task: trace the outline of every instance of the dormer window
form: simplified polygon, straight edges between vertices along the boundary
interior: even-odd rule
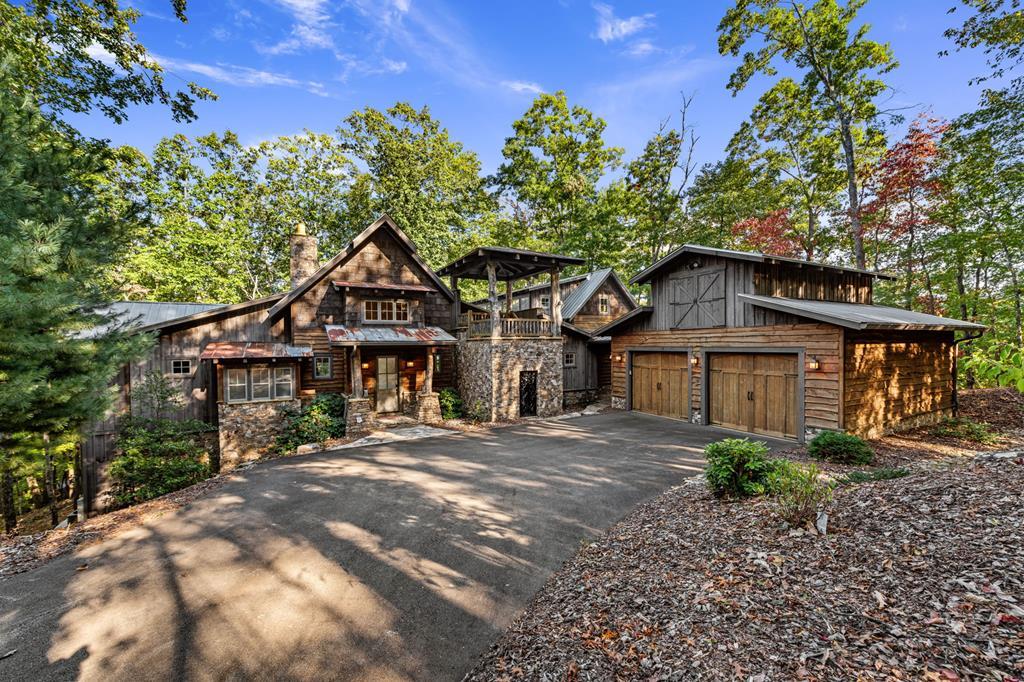
[[[366,322],[380,322],[405,323],[409,322],[409,313],[408,302],[404,300],[396,300],[387,299],[383,300],[367,300],[363,302],[363,320]]]

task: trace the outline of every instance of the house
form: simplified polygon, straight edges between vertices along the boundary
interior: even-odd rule
[[[125,414],[149,416],[137,388],[150,372],[159,372],[181,390],[173,418],[202,420],[216,427],[222,469],[261,455],[272,445],[282,427],[286,410],[297,408],[322,393],[347,395],[347,428],[350,435],[368,431],[382,415],[403,414],[425,423],[441,419],[437,390],[460,385],[485,417],[504,420],[530,414],[549,416],[562,410],[561,324],[559,319],[546,321],[503,318],[495,301],[484,313],[459,303],[458,277],[488,278],[493,292],[497,282],[548,274],[557,293],[560,269],[583,262],[576,258],[510,249],[480,248],[444,269],[453,278],[451,288],[421,258],[413,241],[385,214],[325,263],[320,262],[316,240],[299,225],[290,239],[290,290],[276,295],[232,305],[118,302],[110,307],[111,323],[130,324],[136,332],[153,334],[157,341],[146,357],[122,369],[115,381],[119,401],[107,419],[93,427],[84,440],[82,454],[87,509],[95,510],[106,461],[111,458],[118,419]]]
[[[611,387],[610,336],[595,336],[592,332],[638,307],[636,300],[612,268],[604,268],[587,273],[560,279],[562,330],[563,393],[565,409],[574,409],[592,402]],[[498,303],[509,308],[509,313],[527,317],[551,317],[550,287],[546,282],[516,289],[508,296],[507,292],[498,295]],[[474,302],[478,305],[485,303],[486,299]]]
[[[755,434],[802,441],[820,430],[842,430],[868,437],[936,421],[950,414],[955,407],[956,353],[957,333],[975,336],[985,330],[983,325],[873,304],[873,284],[885,274],[762,254],[684,245],[631,279],[632,284],[650,284],[652,305],[640,307],[592,333],[612,336],[612,404],[623,408]]]

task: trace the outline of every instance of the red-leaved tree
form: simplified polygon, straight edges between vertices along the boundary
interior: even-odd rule
[[[804,252],[804,245],[801,239],[797,236],[790,217],[790,209],[782,208],[760,217],[752,217],[735,223],[732,227],[732,233],[742,247],[773,255],[798,257]]]

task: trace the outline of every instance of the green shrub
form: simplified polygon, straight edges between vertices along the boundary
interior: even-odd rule
[[[991,444],[997,442],[997,437],[991,432],[988,424],[983,422],[976,422],[963,418],[952,418],[944,420],[930,431],[932,435],[940,437],[950,437],[985,444]]]
[[[821,473],[816,465],[801,466],[789,461],[779,460],[769,478],[769,487],[776,497],[774,502],[776,513],[792,526],[796,527],[815,520],[818,512],[824,509],[832,499],[832,484],[821,477]]]
[[[705,447],[704,453],[708,464],[705,473],[705,477],[709,486],[715,495],[727,497],[745,497],[765,494],[769,489],[769,478],[778,465],[777,461],[767,459],[768,447],[764,442],[730,438],[710,444]]]
[[[822,431],[812,440],[808,447],[808,452],[813,458],[841,464],[870,464],[874,458],[874,453],[864,440],[856,436],[836,431]]]
[[[197,483],[209,477],[212,471],[209,453],[203,436],[214,428],[197,420],[178,421],[167,419],[128,419],[122,422],[116,443],[118,453],[108,469],[113,484],[112,494],[116,502],[123,506],[139,503]]]
[[[481,400],[476,400],[469,409],[465,411],[465,416],[472,421],[481,422],[486,422],[490,420],[490,413],[485,403]]]
[[[910,471],[905,468],[886,468],[885,467],[866,471],[852,471],[838,478],[837,483],[844,485],[857,484],[877,481],[897,479],[909,475]]]
[[[275,441],[275,451],[279,454],[288,454],[294,451],[298,446],[309,443],[323,443],[333,438],[339,438],[345,435],[346,398],[340,394],[320,394],[299,410],[291,409],[284,414],[285,423],[281,433]]]
[[[439,399],[441,415],[444,420],[461,418],[463,415],[463,403],[458,393],[454,390],[450,388],[444,388],[439,393]]]

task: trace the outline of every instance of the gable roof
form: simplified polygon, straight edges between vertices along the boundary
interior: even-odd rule
[[[566,278],[560,280],[560,285],[583,282],[566,295],[562,300],[561,308],[563,320],[568,320],[574,318],[592,297],[610,277],[625,295],[633,308],[639,305],[613,268],[604,268],[587,273]],[[550,289],[550,283],[541,283],[513,291],[513,297],[530,292]],[[487,299],[477,299],[474,304],[486,303]],[[499,293],[498,300],[504,301],[505,293]]]
[[[283,297],[282,292],[270,296],[234,304],[219,304],[197,312],[184,316],[162,320],[139,327],[136,331],[141,332],[146,332],[175,327],[186,327],[241,313],[246,313],[253,309],[267,306]],[[195,305],[205,305],[203,304],[191,304]]]
[[[583,282],[565,297],[562,303],[562,319],[571,319],[577,315],[584,306],[610,277],[627,297],[633,308],[639,305],[612,268],[604,268],[588,274]]]
[[[758,306],[809,318],[847,328],[859,330],[875,329],[922,330],[948,331],[985,330],[985,325],[906,310],[901,308],[864,304],[784,298],[747,294],[737,294],[740,299]]]
[[[440,292],[454,302],[455,297],[452,292],[418,254],[415,244],[397,225],[389,215],[383,214],[350,242],[347,246],[309,277],[285,295],[268,311],[268,317],[272,320],[279,316],[293,302],[322,280],[336,268],[359,250],[380,229],[389,229],[392,235],[397,238],[408,254],[435,285]]]
[[[652,306],[640,306],[621,316],[603,326],[591,331],[591,335],[596,338],[610,335],[615,329],[636,319],[650,315],[654,309]]]
[[[585,264],[585,260],[578,257],[497,246],[477,247],[461,258],[445,266],[438,271],[440,275],[450,275],[471,279],[488,279],[487,266],[489,262],[495,265],[496,274],[498,281],[506,281],[520,279],[549,271],[553,268],[563,269],[568,266]]]
[[[656,274],[682,256],[686,254],[696,254],[707,255],[734,260],[741,260],[762,263],[785,263],[839,273],[851,273],[864,275],[882,279],[896,279],[893,275],[887,273],[833,265],[812,261],[755,252],[750,252],[716,248],[692,244],[686,244],[673,251],[638,274],[630,280],[630,284],[643,284],[653,279]]]

